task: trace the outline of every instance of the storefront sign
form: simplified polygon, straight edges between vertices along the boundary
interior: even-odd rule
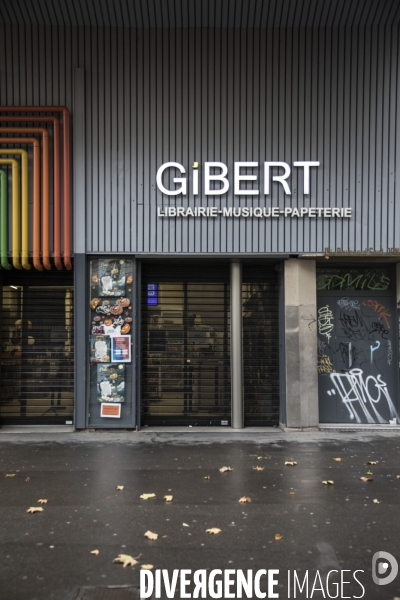
[[[204,195],[222,195],[228,192],[230,183],[227,177],[228,173],[228,166],[221,162],[204,162]],[[256,189],[242,189],[242,182],[257,182],[259,177],[259,163],[253,161],[247,162],[234,162],[234,195],[260,195],[260,191]],[[291,195],[288,179],[291,173],[291,166],[285,162],[275,161],[273,162],[264,162],[264,187],[263,191],[264,195],[270,195],[270,180],[281,184],[286,195]],[[168,169],[178,170],[182,175],[186,173],[186,169],[182,164],[175,162],[166,162],[158,170],[156,178],[158,189],[167,196],[187,195],[187,177],[174,177],[173,182],[179,185],[173,189],[167,189],[163,183],[163,174]],[[310,168],[320,166],[320,161],[295,161],[292,166],[303,171],[303,194],[307,196],[310,192]],[[196,161],[192,167],[192,187],[191,192],[194,196],[199,194],[199,168]],[[244,169],[256,171],[252,174],[243,174]],[[216,182],[218,189],[211,189],[211,182]],[[280,169],[280,175],[276,172]]]

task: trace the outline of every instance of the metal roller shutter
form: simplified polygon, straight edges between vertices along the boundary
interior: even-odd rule
[[[141,339],[141,424],[164,425],[229,425],[231,416],[230,373],[229,272],[229,264],[210,266],[210,263],[191,262],[191,265],[162,265],[146,264],[142,265]]]
[[[244,394],[244,420],[245,426],[267,426],[278,425],[279,419],[279,299],[278,274],[273,265],[250,265],[244,264],[242,279],[243,329]]]
[[[2,424],[59,424],[72,423],[74,398],[73,282],[71,272],[58,272],[42,274],[22,274],[23,278],[18,279],[18,274],[11,272],[3,275],[1,333],[2,350],[0,394],[0,416]]]

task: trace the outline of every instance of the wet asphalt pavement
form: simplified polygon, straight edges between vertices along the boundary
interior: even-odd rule
[[[308,594],[297,592],[296,598],[329,598],[326,592],[310,591],[318,570],[323,583],[329,570],[347,570],[343,590],[338,597],[331,587],[331,598],[363,597],[369,600],[391,600],[400,596],[400,573],[390,585],[374,585],[371,576],[371,563],[374,552],[389,552],[400,561],[400,438],[397,434],[274,433],[247,435],[213,434],[83,433],[47,435],[0,435],[0,499],[1,521],[0,546],[0,600],[115,600],[138,597],[140,566],[124,568],[112,561],[120,553],[136,556],[139,564],[153,564],[155,569],[216,569],[279,569],[279,599],[296,597],[287,590],[288,571],[297,571],[302,580],[308,569],[310,585]],[[38,499],[47,499],[43,512],[28,515],[27,508],[38,505]],[[369,471],[374,474],[372,483],[359,480]],[[143,535],[148,530],[159,534],[153,542]],[[141,500],[142,493],[156,493],[156,499]],[[205,529],[220,528],[222,533],[210,536]],[[366,593],[352,576],[355,570],[365,570],[357,575]],[[233,472],[218,472],[221,466],[232,466]],[[242,504],[237,501],[244,496],[251,498],[251,503]],[[174,495],[171,504],[162,499],[167,494]],[[297,466],[284,466],[285,461],[297,461]],[[323,485],[323,480],[334,480],[334,485]],[[376,461],[376,465],[367,466],[366,461]],[[261,589],[268,589],[263,578]],[[99,555],[90,554],[97,548]]]

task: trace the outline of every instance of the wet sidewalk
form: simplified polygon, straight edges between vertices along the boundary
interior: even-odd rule
[[[314,582],[317,572],[324,583],[330,570],[348,570],[342,597],[363,597],[369,600],[390,600],[400,596],[400,576],[386,586],[373,584],[371,573],[372,556],[383,550],[400,560],[400,526],[399,522],[400,486],[400,435],[396,432],[336,433],[332,432],[286,433],[277,430],[267,432],[170,432],[147,431],[136,433],[18,433],[0,432],[0,503],[1,507],[0,566],[1,600],[121,600],[138,597],[140,569],[144,564],[173,573],[173,569],[242,569],[279,569],[279,598],[288,598],[288,571],[297,573],[301,579],[309,572],[309,581]],[[125,567],[112,561],[122,553],[136,558],[137,565]],[[159,535],[155,541],[143,536],[148,530]],[[43,511],[31,514],[26,512],[29,507],[41,507]],[[325,598],[322,592],[314,591],[312,598]],[[142,494],[155,494],[155,498],[141,499]],[[232,467],[233,471],[219,472],[222,466]],[[222,530],[214,535],[205,530],[214,528]],[[356,570],[365,572],[358,574],[359,583],[352,577]],[[165,495],[174,496],[171,502],[164,500]],[[297,598],[306,598],[306,594],[297,592]],[[242,497],[252,500],[240,504]]]

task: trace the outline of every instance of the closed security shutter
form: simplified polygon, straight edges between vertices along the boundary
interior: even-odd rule
[[[244,265],[242,279],[243,329],[244,394],[244,420],[245,426],[268,426],[277,425],[279,421],[279,301],[278,274],[273,265]]]
[[[11,272],[8,280],[3,280],[1,338],[2,346],[0,396],[0,416],[2,424],[59,424],[72,423],[74,398],[74,352],[73,329],[73,290],[71,273],[55,272],[42,275],[36,273],[36,279],[25,274],[25,279],[18,280],[14,272],[11,284]]]
[[[192,262],[188,265],[181,264],[167,265],[142,264],[141,337],[141,424],[160,425],[229,425],[231,417],[230,374],[229,299],[229,265],[218,265],[208,263]]]

